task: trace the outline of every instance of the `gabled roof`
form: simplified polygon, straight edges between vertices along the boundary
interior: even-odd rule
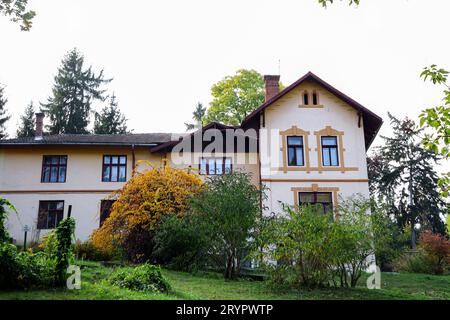
[[[243,126],[251,120],[266,108],[276,101],[290,92],[305,81],[310,81],[315,82],[348,104],[362,114],[364,129],[365,141],[366,149],[368,149],[376,136],[383,122],[382,118],[377,115],[354,100],[329,84],[311,72],[309,72],[299,79],[260,106],[243,120],[242,125]]]
[[[154,146],[171,140],[172,134],[170,133],[144,133],[142,134],[69,134],[51,135],[45,136],[41,139],[37,140],[33,137],[20,138],[0,140],[0,146],[3,145],[99,145],[126,146],[130,145],[143,146]]]
[[[179,136],[179,140],[174,140],[168,141],[157,146],[151,148],[151,152],[158,152],[170,150],[173,146],[177,145],[181,140],[181,139],[186,138],[190,136],[192,137],[193,135],[198,133],[201,131],[205,131],[211,129],[225,130],[228,129],[237,129],[241,127],[239,126],[231,126],[227,125],[217,122],[212,122],[207,125],[189,134],[181,135],[177,135]]]

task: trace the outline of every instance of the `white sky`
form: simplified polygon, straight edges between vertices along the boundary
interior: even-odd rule
[[[0,16],[0,83],[7,85],[8,108],[13,117],[9,124],[9,132],[14,135],[19,116],[30,100],[43,103],[51,92],[53,78],[64,54],[75,46],[84,54],[88,65],[92,64],[95,70],[104,69],[106,76],[115,78],[107,87],[116,92],[121,109],[129,119],[129,127],[138,132],[183,132],[197,101],[209,103],[211,85],[240,68],[252,68],[264,74],[278,74],[278,60],[281,59],[281,80],[286,86],[310,70],[387,120],[387,110],[399,116],[417,117],[421,109],[440,103],[442,96],[442,89],[420,80],[419,75],[423,67],[434,63],[450,70],[450,44],[448,40],[450,4],[449,0],[363,0],[359,7],[348,7],[347,2],[338,2],[326,9],[318,5],[317,0],[222,0],[168,0],[162,1],[112,0],[29,0],[31,8],[38,12],[31,32],[20,32],[19,26]],[[389,133],[389,125],[385,122],[381,133]]]

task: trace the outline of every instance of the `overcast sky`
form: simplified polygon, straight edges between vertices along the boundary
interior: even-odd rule
[[[104,69],[106,76],[115,78],[108,86],[110,92],[115,91],[121,108],[129,119],[129,127],[138,132],[183,132],[197,101],[209,104],[211,85],[240,68],[254,69],[263,74],[278,74],[278,60],[281,61],[281,81],[287,86],[307,72],[311,71],[387,120],[387,110],[398,116],[417,117],[421,109],[440,103],[442,96],[442,89],[420,80],[419,75],[423,67],[434,63],[450,70],[450,55],[449,26],[450,0],[362,0],[359,7],[348,7],[347,0],[335,4],[326,9],[318,5],[317,0],[228,0],[224,1],[208,0],[121,1],[111,0],[29,0],[30,8],[38,12],[31,32],[21,32],[19,26],[0,16],[0,83],[5,84],[9,111],[13,116],[8,127],[10,134],[14,134],[19,117],[30,100],[43,103],[51,92],[53,78],[64,54],[75,46],[85,55],[86,62],[96,70]],[[388,133],[389,125],[385,122],[381,133]]]

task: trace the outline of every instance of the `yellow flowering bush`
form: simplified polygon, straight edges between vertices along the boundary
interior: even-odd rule
[[[153,231],[164,215],[173,214],[182,217],[188,208],[187,199],[201,189],[203,183],[199,176],[189,170],[177,169],[166,165],[161,167],[155,167],[140,173],[136,173],[125,185],[122,189],[113,194],[112,198],[117,199],[112,206],[110,215],[104,222],[101,227],[92,233],[92,244],[100,250],[110,253],[120,253],[126,259],[137,262],[148,260],[151,256],[154,245],[153,238]]]

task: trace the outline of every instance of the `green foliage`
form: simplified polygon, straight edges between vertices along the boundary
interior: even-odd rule
[[[450,236],[450,216],[448,213],[447,216],[446,224],[447,228],[447,235]]]
[[[0,244],[0,289],[26,289],[38,287],[41,288],[54,286],[54,274],[56,266],[56,260],[43,252],[33,253],[31,251],[21,252],[18,251],[17,247],[12,244]]]
[[[424,250],[420,249],[416,251],[406,251],[394,261],[394,269],[399,272],[417,273],[428,274],[433,274],[431,264],[429,263],[428,256]]]
[[[332,214],[320,214],[315,206],[305,206],[298,210],[283,204],[284,211],[283,215],[275,215],[263,220],[262,232],[259,237],[259,246],[257,254],[262,256],[260,260],[268,262],[264,266],[268,272],[271,285],[278,288],[287,287],[299,288],[303,286],[308,287],[315,287],[327,285],[332,277],[332,273],[328,266],[328,259],[333,253],[331,249],[333,220]]]
[[[167,293],[171,288],[167,279],[162,275],[160,267],[146,263],[132,269],[125,268],[116,270],[109,278],[109,282],[112,284],[120,287],[138,291],[147,291]]]
[[[227,174],[209,177],[206,182],[206,186],[205,190],[192,198],[190,202],[193,212],[208,225],[214,233],[214,239],[211,239],[211,252],[216,253],[220,253],[225,259],[225,271],[224,275],[227,279],[232,278],[239,274],[241,264],[246,257],[251,248],[252,243],[249,241],[254,234],[258,219],[261,215],[260,204],[261,197],[264,197],[264,191],[257,188],[251,181],[251,177],[248,173],[237,171]]]
[[[318,0],[319,4],[320,4],[324,7],[327,7],[329,3],[330,4],[333,4],[334,0]],[[350,6],[351,5],[358,5],[360,4],[360,0],[348,0]]]
[[[393,262],[401,255],[408,243],[410,234],[407,232],[403,233],[402,231],[389,215],[388,210],[385,205],[379,206],[372,200],[371,213],[372,232],[374,233],[374,243],[376,263],[382,271],[393,271]]]
[[[230,125],[239,125],[245,117],[257,107],[264,102],[265,93],[263,76],[254,70],[248,70],[242,69],[237,71],[235,75],[226,77],[212,86],[211,91],[213,98],[207,111],[207,115],[204,119],[204,125],[215,121]]]
[[[441,85],[445,88],[443,92],[444,96],[442,105],[426,109],[419,115],[421,127],[427,129],[422,140],[423,145],[427,148],[447,159],[450,157],[450,86],[447,82],[449,72],[432,64],[430,67],[425,67],[421,75],[425,82],[428,78],[433,84]],[[450,173],[445,173],[439,181],[439,186],[444,197],[449,196]]]
[[[387,205],[388,214],[393,217],[401,229],[408,225],[411,230],[410,244],[413,249],[416,245],[416,234],[415,225],[420,224],[421,228],[433,230],[433,232],[444,233],[445,229],[441,216],[445,215],[447,211],[447,203],[438,190],[438,176],[434,166],[438,163],[439,157],[433,152],[423,147],[418,139],[423,130],[417,127],[413,121],[407,118],[400,120],[389,114],[393,131],[393,137],[383,137],[385,144],[377,148],[374,154],[368,161],[369,178],[371,191],[376,200]]]
[[[17,137],[33,137],[35,133],[35,109],[33,105],[33,102],[30,102],[30,103],[25,110],[24,114],[20,117],[20,121],[21,123],[17,131]]]
[[[102,251],[93,245],[92,241],[88,240],[89,241],[82,242],[78,240],[75,245],[74,252],[75,256],[77,260],[102,261],[108,261],[112,259],[113,257],[111,254],[105,251]]]
[[[11,202],[10,202],[6,199],[0,197],[0,244],[4,243],[9,241],[10,237],[8,232],[7,232],[5,224],[8,214],[7,210],[13,211],[13,212],[17,213],[17,211]]]
[[[100,113],[95,112],[94,131],[95,134],[124,134],[129,133],[128,129],[126,124],[127,120],[123,114],[119,110],[115,95],[113,94],[110,98],[109,105],[103,108]]]
[[[56,256],[58,248],[58,240],[56,232],[56,230],[53,230],[47,234],[43,239],[42,243],[39,245],[39,249],[50,257],[52,258],[56,258]]]
[[[371,218],[368,212],[371,203],[360,196],[355,197],[345,200],[339,208],[339,219],[333,220],[333,213],[323,214],[321,210],[315,206],[303,206],[299,208],[284,205],[284,214],[272,216],[264,219],[264,226],[258,239],[260,247],[257,253],[265,263],[265,267],[268,271],[271,283],[277,287],[299,288],[304,287],[311,288],[331,286],[355,287],[363,272],[368,266],[370,256],[374,254],[374,234]],[[379,246],[383,244],[380,239]]]
[[[163,218],[160,226],[156,229],[155,238],[155,243],[154,256],[158,262],[169,267],[177,270],[192,271],[204,268],[208,261],[208,251],[213,240],[213,234],[209,225],[203,219],[203,218],[191,213],[187,213],[184,217],[180,218],[175,215],[168,215]]]
[[[204,121],[203,122],[206,113],[206,109],[207,108],[203,107],[202,103],[198,102],[198,103],[194,112],[193,111],[193,115],[192,119],[196,122],[194,123],[185,123],[186,129],[186,131],[190,131],[195,129],[196,128],[201,128]]]
[[[4,89],[5,88],[0,85],[0,139],[3,139],[7,137],[6,128],[5,123],[10,119],[10,115],[8,115],[5,106],[8,100],[7,99],[4,95]]]
[[[75,220],[72,218],[66,218],[60,222],[56,230],[56,237],[57,241],[56,256],[57,261],[55,278],[56,276],[56,283],[59,285],[64,285],[67,273],[66,272],[70,262],[73,258],[72,240],[75,230]]]
[[[439,234],[434,234],[428,231],[421,233],[419,245],[422,250],[426,253],[428,262],[431,267],[433,274],[440,275],[446,271],[450,265],[450,241],[446,237]]]
[[[11,21],[20,23],[20,27],[22,31],[29,31],[32,26],[32,20],[36,14],[33,10],[27,10],[26,6],[27,6],[29,0],[0,0],[0,14],[11,17]]]
[[[52,91],[52,96],[48,98],[47,103],[42,105],[42,111],[48,115],[50,120],[50,124],[47,128],[50,134],[83,134],[88,133],[87,127],[89,123],[89,119],[92,102],[96,100],[105,101],[104,91],[101,87],[112,79],[104,79],[103,70],[97,75],[92,71],[92,66],[84,70],[84,57],[77,49],[73,49],[64,58],[62,62],[62,66],[58,69],[58,73],[54,79],[54,85]]]
[[[395,262],[395,270],[400,271],[414,273],[420,273],[440,275],[446,272],[450,264],[450,241],[443,236],[438,234],[433,234],[427,231],[421,234],[418,251],[405,251]]]

